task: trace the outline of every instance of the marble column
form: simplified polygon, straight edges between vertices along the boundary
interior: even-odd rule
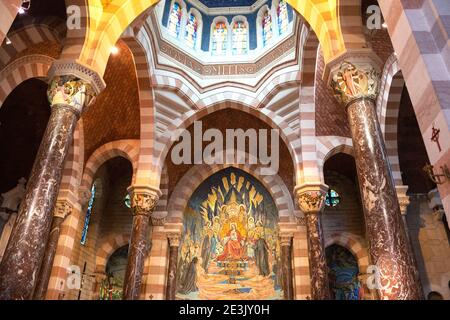
[[[131,199],[131,207],[133,215],[133,219],[130,243],[129,248],[127,266],[124,281],[123,300],[138,300],[140,295],[141,285],[145,261],[148,251],[148,244],[150,219],[159,197],[159,193],[151,188],[145,187],[136,187],[134,186],[129,188],[129,191]]]
[[[64,200],[57,200],[55,208],[54,213],[51,229],[44,256],[37,281],[37,284],[35,288],[33,298],[36,300],[45,300],[47,289],[51,274],[55,255],[60,234],[61,225],[69,214],[71,214],[73,207],[68,201]]]
[[[175,300],[177,284],[176,282],[177,276],[178,254],[180,242],[180,235],[177,233],[168,234],[169,246],[169,262],[167,282],[166,293],[166,300]]]
[[[383,138],[377,117],[374,102],[378,91],[379,75],[370,63],[362,63],[357,66],[349,62],[344,62],[332,73],[333,77],[331,84],[341,104],[346,108],[354,147],[354,153],[366,225],[366,236],[369,241],[369,249],[372,263],[376,264],[379,281],[377,287],[380,298],[392,300],[402,299],[420,299],[421,296],[415,266],[402,219],[398,200]]]
[[[16,222],[12,231],[11,237],[0,266],[0,299],[31,299],[38,276],[38,272],[43,258],[52,223],[54,208],[61,180],[64,161],[72,142],[76,124],[83,110],[94,95],[91,85],[85,81],[73,76],[57,76],[51,81],[48,91],[48,96],[51,106],[51,115],[45,132],[28,182],[25,196],[20,206]]]
[[[311,284],[311,295],[313,300],[330,300],[328,274],[328,269],[326,261],[323,233],[321,223],[321,215],[324,208],[325,198],[328,188],[328,186],[321,184],[308,184],[296,188],[295,192],[297,197],[298,204],[305,217],[305,222],[307,230],[308,250]]]
[[[280,236],[281,256],[282,272],[284,299],[287,300],[293,300],[294,298],[293,278],[292,265],[292,242],[293,234],[281,234]]]

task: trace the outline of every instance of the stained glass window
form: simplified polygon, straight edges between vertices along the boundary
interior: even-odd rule
[[[95,194],[96,190],[95,184],[93,184],[91,190],[91,195],[89,200],[85,218],[84,223],[80,244],[85,245],[87,238],[89,224],[93,206],[95,198]]]
[[[272,25],[272,17],[270,14],[269,10],[266,10],[266,11],[263,16],[262,20],[263,40],[263,47],[265,47],[272,37],[273,36]]]
[[[327,192],[325,203],[328,206],[333,207],[337,206],[340,202],[340,197],[338,193],[335,190],[331,189]]]
[[[168,27],[169,31],[175,36],[178,37],[180,33],[181,23],[182,14],[181,7],[178,2],[174,2],[170,14],[169,18]]]
[[[217,22],[213,29],[212,48],[212,54],[215,55],[224,55],[226,54],[227,46],[227,33],[228,35],[227,28],[225,22]]]
[[[131,199],[129,194],[125,194],[127,195],[124,198],[124,203],[127,208],[131,208]]]
[[[263,46],[267,46],[266,45],[271,39],[273,35],[272,22],[272,18],[269,11],[267,9],[263,16],[262,20]]]
[[[186,26],[185,37],[185,39],[189,47],[194,48],[196,47],[197,40],[198,34],[198,21],[197,17],[193,14],[191,13],[188,18]]]
[[[280,0],[277,10],[278,24],[279,34],[283,34],[287,29],[289,23],[287,5],[285,1],[284,0]]]
[[[246,24],[242,21],[235,21],[233,27],[233,35],[232,42],[233,54],[235,55],[239,55],[247,53],[247,32],[248,32]]]

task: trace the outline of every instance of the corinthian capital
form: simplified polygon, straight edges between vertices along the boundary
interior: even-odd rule
[[[65,200],[60,200],[58,199],[55,206],[54,213],[54,217],[58,217],[64,219],[69,215],[71,214],[73,210],[73,206],[69,201]]]
[[[296,188],[295,191],[296,196],[298,205],[301,211],[305,214],[316,214],[322,211],[324,207],[325,203],[325,197],[328,190],[328,186],[321,184],[306,184]]]
[[[342,104],[346,106],[351,102],[357,99],[366,98],[375,100],[379,90],[380,74],[369,64],[360,64],[356,65],[347,61],[343,61],[340,65],[339,68],[331,73],[331,86],[337,100]]]
[[[159,191],[152,189],[148,187],[137,187],[133,186],[128,189],[130,194],[131,202],[131,208],[134,215],[143,215],[148,217],[152,217],[151,216],[156,205],[160,195]]]
[[[91,101],[94,97],[95,93],[90,83],[72,75],[68,75],[64,76],[55,76],[51,81],[47,93],[48,99],[52,107],[57,106],[64,106],[69,107],[79,115],[80,115],[86,106],[88,106]]]

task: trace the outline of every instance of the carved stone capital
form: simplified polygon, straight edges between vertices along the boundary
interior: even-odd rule
[[[400,209],[402,215],[406,215],[407,213],[407,209],[410,203],[410,199],[408,195],[406,194],[408,187],[409,186],[396,186],[397,195],[399,203]]]
[[[298,205],[300,209],[305,215],[310,214],[316,214],[322,211],[324,207],[325,203],[325,197],[328,190],[328,186],[323,184],[305,184],[295,189],[295,193]]]
[[[348,61],[343,61],[337,69],[331,72],[331,80],[330,84],[337,100],[343,105],[347,107],[352,102],[359,99],[370,99],[375,100],[379,91],[380,79],[380,73],[369,63],[364,63],[354,64]]]
[[[50,82],[47,92],[48,99],[50,103],[51,107],[62,107],[69,108],[75,112],[79,117],[95,96],[95,93],[90,83],[75,76],[69,75],[65,75],[63,76],[55,76]]]
[[[69,202],[66,200],[57,200],[54,210],[54,217],[58,217],[64,219],[73,212],[73,205]]]
[[[281,233],[279,236],[280,241],[280,245],[283,246],[291,246],[292,242],[293,234],[291,233]]]
[[[100,74],[96,71],[87,66],[75,61],[71,60],[56,60],[52,65],[48,73],[50,80],[58,76],[71,76],[82,80],[87,83],[89,83],[94,91],[95,95],[97,95],[105,89],[106,85],[103,79]]]
[[[169,233],[168,232],[167,237],[169,241],[169,246],[172,247],[179,247],[180,243],[180,239],[181,237],[179,233]]]
[[[133,215],[141,215],[151,217],[154,209],[155,208],[160,195],[160,191],[147,187],[131,186],[128,190],[130,194],[131,204],[131,208],[133,212]]]

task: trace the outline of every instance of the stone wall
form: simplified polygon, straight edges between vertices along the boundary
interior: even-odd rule
[[[420,274],[421,281],[425,292],[425,298],[432,291],[440,293],[446,300],[450,299],[450,291],[449,287],[450,275],[450,247],[444,224],[438,214],[434,213],[432,209],[429,208],[427,195],[423,194],[410,195],[410,204],[407,210],[407,222]]]

